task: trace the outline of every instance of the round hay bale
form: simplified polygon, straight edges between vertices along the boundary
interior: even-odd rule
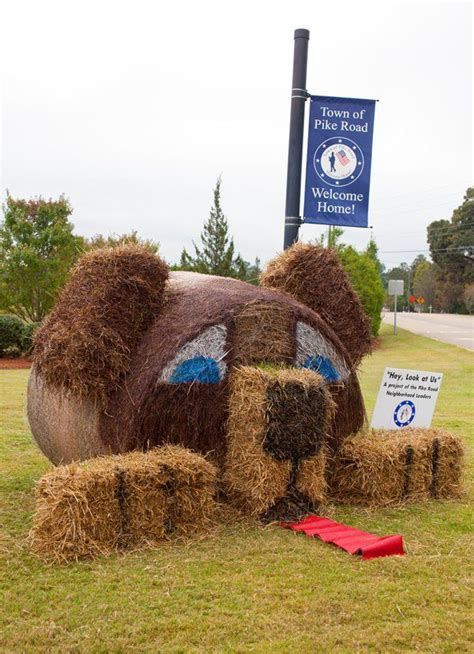
[[[66,462],[81,460],[100,455],[111,453],[111,447],[104,443],[100,435],[100,411],[90,400],[83,398],[67,397],[59,390],[46,384],[38,374],[33,365],[28,382],[27,403],[27,414],[31,430],[38,445],[42,452],[56,465]]]
[[[337,334],[314,310],[283,291],[261,288],[236,280],[184,272],[168,273],[165,264],[148,252],[134,246],[90,252],[78,263],[52,314],[38,334],[34,362],[28,394],[28,414],[32,430],[43,451],[56,465],[103,454],[115,454],[169,445],[182,446],[209,457],[219,467],[227,488],[241,508],[255,515],[281,516],[315,507],[325,495],[324,460],[335,451],[343,439],[361,427],[364,417],[363,400],[350,356]]]

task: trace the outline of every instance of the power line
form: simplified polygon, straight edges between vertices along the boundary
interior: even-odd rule
[[[430,235],[434,235],[443,236],[443,232],[451,230],[453,226],[452,225],[448,227],[430,229],[429,231]],[[403,232],[402,237],[421,235],[419,230],[415,232]],[[466,223],[461,226],[462,228],[466,227],[470,228],[470,227],[474,226],[474,222]],[[464,231],[461,229],[456,231],[456,235],[458,235],[460,231]]]
[[[400,253],[419,253],[430,252],[430,250],[423,250],[419,249],[421,250],[410,250],[390,251],[379,251],[379,254]]]

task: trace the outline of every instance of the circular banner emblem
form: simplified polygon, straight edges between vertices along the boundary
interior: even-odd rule
[[[313,159],[314,169],[321,180],[332,186],[346,186],[351,184],[356,181],[361,174],[364,167],[364,159],[363,154],[359,146],[353,141],[345,137],[333,137],[321,143],[315,152]]]
[[[409,425],[414,420],[416,411],[414,403],[408,400],[404,400],[397,405],[395,409],[393,418],[395,423],[398,427],[405,427]]]

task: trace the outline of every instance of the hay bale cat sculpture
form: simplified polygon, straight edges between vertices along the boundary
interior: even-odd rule
[[[371,344],[369,321],[334,252],[316,246],[297,244],[270,263],[258,287],[232,279],[182,272],[170,272],[162,260],[137,246],[98,250],[82,256],[51,314],[36,336],[34,360],[28,388],[28,417],[33,434],[41,450],[56,464],[166,444],[181,445],[202,454],[217,465],[224,492],[237,506],[267,519],[310,510],[324,498],[326,458],[335,455],[347,437],[362,428],[366,414],[355,370]]]

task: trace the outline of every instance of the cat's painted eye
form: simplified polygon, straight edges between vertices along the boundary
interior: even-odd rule
[[[350,372],[348,366],[329,341],[323,337],[321,333],[307,324],[299,321],[296,326],[296,352],[295,363],[297,367],[309,369],[318,373],[329,382],[336,382],[341,381],[347,378]]]
[[[225,349],[227,334],[227,328],[223,325],[216,325],[204,331],[204,332],[181,348],[171,362],[166,365],[160,376],[160,381],[173,384],[200,382],[204,384],[213,384],[218,383],[225,377],[227,366],[223,359],[227,353]]]

